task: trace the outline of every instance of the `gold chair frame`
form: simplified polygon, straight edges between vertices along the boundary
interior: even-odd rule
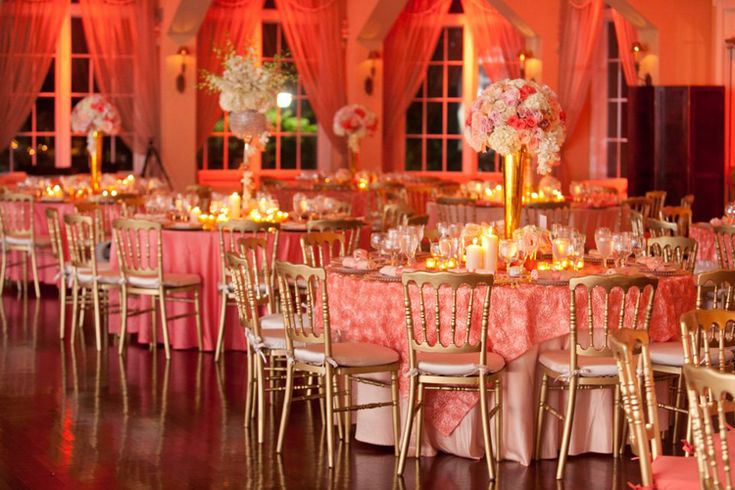
[[[470,198],[441,196],[436,198],[436,204],[438,217],[438,221],[453,224],[460,224],[473,223],[477,222],[476,201]]]
[[[693,194],[687,194],[681,198],[680,206],[685,207],[691,209],[693,208],[693,204],[695,199],[695,195]]]
[[[735,269],[735,225],[723,225],[719,226],[714,226],[713,231],[715,238],[716,255],[721,269]]]
[[[667,195],[666,191],[657,190],[653,190],[645,193],[645,197],[652,201],[649,217],[656,219],[661,219],[661,211],[665,204],[665,200]]]
[[[397,226],[407,220],[413,215],[413,211],[410,207],[403,203],[391,203],[383,206],[381,216],[381,229],[384,231]]]
[[[436,184],[412,184],[405,187],[406,191],[406,201],[415,214],[427,214],[427,203],[435,198],[437,193]]]
[[[337,257],[344,257],[346,253],[345,237],[342,233],[331,231],[323,232],[308,232],[302,235],[300,239],[303,260],[305,264],[311,267],[325,267],[330,265],[331,260]]]
[[[91,216],[95,222],[95,242],[100,243],[111,238],[111,227],[108,214],[106,208],[107,206],[99,203],[89,202],[79,202],[74,205],[77,214],[87,216]]]
[[[538,221],[539,215],[544,215],[548,217],[547,225],[549,228],[553,224],[569,225],[571,208],[571,203],[567,201],[562,202],[541,202],[524,204],[525,219],[527,224],[538,225]]]
[[[57,261],[59,271],[58,274],[58,285],[60,312],[59,321],[59,337],[62,341],[65,336],[66,312],[68,305],[72,305],[72,295],[69,282],[70,276],[70,267],[67,263],[65,255],[65,248],[61,228],[58,209],[51,207],[45,209],[46,220],[51,244],[51,251],[53,256]]]
[[[682,236],[677,236],[671,237],[666,236],[649,238],[647,245],[648,255],[662,257],[665,263],[675,263],[688,273],[693,273],[696,267],[698,244],[696,240]]]
[[[328,219],[324,220],[314,220],[307,223],[307,233],[312,232],[337,232],[344,236],[345,251],[342,255],[351,255],[355,249],[359,247],[361,230],[364,222],[354,219],[337,219],[333,220]]]
[[[644,226],[650,237],[652,238],[668,236],[670,237],[679,236],[679,226],[675,223],[668,222],[660,219],[648,218],[644,218]]]
[[[692,209],[688,207],[678,206],[664,206],[661,210],[661,214],[662,220],[676,224],[678,228],[677,235],[685,237],[689,237],[692,221]]]
[[[641,223],[640,230],[640,234],[643,235],[643,227],[642,222],[644,218],[650,217],[650,210],[652,205],[652,201],[645,197],[630,197],[621,201],[620,211],[618,215],[616,228],[619,230],[623,230],[623,226],[622,226],[627,215],[631,222],[631,229],[636,232],[633,222],[634,213],[639,214]]]
[[[118,195],[117,202],[120,208],[120,215],[122,218],[133,219],[137,213],[141,212],[145,207],[145,200],[142,196],[134,195]]]

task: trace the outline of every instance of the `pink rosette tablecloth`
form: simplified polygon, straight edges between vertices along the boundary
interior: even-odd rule
[[[529,464],[532,458],[534,426],[539,380],[536,369],[538,355],[544,350],[564,348],[569,329],[569,287],[524,284],[513,287],[497,286],[493,288],[489,330],[489,343],[492,349],[504,357],[507,364],[504,379],[504,438],[501,457]],[[402,287],[400,283],[388,283],[364,277],[330,273],[328,280],[330,315],[333,329],[339,331],[342,339],[375,343],[392,348],[400,353],[405,373],[407,347]],[[426,428],[422,446],[426,455],[440,450],[463,456],[480,458],[483,454],[476,395],[471,393],[432,393],[428,396],[425,414]],[[571,453],[611,452],[612,394],[608,389],[580,393],[575,419]],[[691,275],[660,277],[650,328],[651,337],[656,341],[666,341],[676,336],[680,314],[695,306],[695,287]],[[392,441],[389,410],[379,409],[357,413],[357,438],[366,442],[389,445]],[[559,444],[559,427],[551,417],[547,421],[541,456],[548,458],[556,457]],[[358,385],[357,395],[360,404],[390,399],[386,390]],[[458,303],[458,311],[466,307],[466,298]],[[401,376],[402,390],[406,390],[406,378]],[[596,301],[595,317],[599,312]]]
[[[699,223],[694,223],[690,228],[690,237],[696,240],[698,244],[698,250],[697,257],[698,261],[716,262],[717,260],[716,254],[715,237],[712,225],[708,223],[701,222]]]

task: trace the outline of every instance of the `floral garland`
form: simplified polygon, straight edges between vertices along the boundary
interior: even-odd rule
[[[559,165],[561,144],[565,141],[566,130],[565,123],[566,117],[559,103],[556,95],[548,86],[521,79],[497,81],[483,91],[473,103],[466,117],[464,132],[465,139],[474,150],[480,152],[485,151],[489,148],[502,155],[518,152],[525,145],[530,154],[536,156],[538,163],[537,172],[543,175],[548,174],[554,166]]]
[[[83,133],[87,133],[87,148],[90,153],[96,153],[96,141],[94,137],[94,132],[99,131],[108,135],[114,135],[119,133],[121,124],[120,116],[115,106],[111,103],[103,96],[99,94],[94,94],[84,98],[75,105],[71,115],[71,127],[74,132]]]
[[[350,104],[342,107],[335,113],[333,123],[333,131],[338,136],[347,136],[349,149],[355,153],[359,153],[359,147],[360,141],[366,134],[373,134],[377,127],[377,118],[374,112],[359,104]]]

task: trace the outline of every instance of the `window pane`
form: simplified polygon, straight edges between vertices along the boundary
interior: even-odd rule
[[[32,112],[29,112],[28,116],[21,127],[20,131],[18,132],[31,132],[33,128],[32,127]]]
[[[77,172],[89,172],[86,148],[86,136],[73,136],[71,139],[71,161],[73,169]]]
[[[460,172],[462,169],[462,139],[448,139],[446,143],[447,145],[447,171]]]
[[[26,169],[31,167],[32,161],[31,153],[32,151],[31,144],[32,142],[30,137],[19,136],[15,138],[18,143],[18,147],[13,154],[14,165],[15,169]]]
[[[462,130],[461,119],[462,121],[461,113],[462,105],[459,103],[447,103],[447,113],[446,130],[446,134],[462,134]]]
[[[281,152],[280,169],[293,169],[297,168],[296,163],[296,136],[285,136],[281,138]]]
[[[430,102],[426,104],[426,113],[427,122],[426,120],[427,132],[429,134],[442,134],[442,103],[438,102]]]
[[[619,58],[618,44],[617,39],[615,32],[614,25],[612,22],[608,22],[607,25],[608,49],[608,58],[613,59]]]
[[[301,169],[308,170],[313,170],[317,168],[317,137],[305,136],[307,137],[301,137]]]
[[[608,177],[616,177],[617,173],[617,143],[609,141],[607,143],[607,171]]]
[[[423,106],[421,102],[414,102],[410,104],[410,105],[406,113],[406,134],[422,134],[422,128]]]
[[[435,65],[433,66],[429,66],[427,70],[426,84],[427,88],[427,97],[443,97],[443,67],[440,65]]]
[[[422,168],[422,140],[417,138],[407,138],[405,145],[405,169],[408,171],[420,171]]]
[[[49,68],[41,88],[41,92],[51,93],[55,93],[55,60],[56,59],[52,58]]]
[[[72,17],[71,22],[72,53],[89,53],[88,49],[82,23],[81,17]]]
[[[620,175],[617,177],[627,177],[628,153],[628,147],[627,143],[620,143]]]
[[[309,101],[306,99],[301,99],[301,119],[300,132],[305,133],[317,134],[317,119],[314,113]]]
[[[55,99],[52,97],[40,97],[36,100],[37,122],[36,120],[37,131],[54,131],[55,125]]]
[[[478,170],[482,172],[492,172],[496,171],[495,158],[495,152],[491,150],[486,151],[488,152],[478,153]]]
[[[228,169],[235,169],[239,167],[243,162],[244,149],[244,145],[242,141],[234,137],[228,137],[227,141],[228,147]]]
[[[447,97],[462,97],[462,88],[463,66],[448,66],[448,80]]]
[[[208,163],[207,165],[208,169],[223,169],[224,167],[223,163],[224,155],[224,137],[214,137],[210,136],[207,140],[207,151]]]
[[[627,107],[628,107],[626,102],[622,102],[619,107],[620,107],[621,127],[621,131],[619,136],[623,138],[627,137]]]
[[[104,147],[103,152],[103,171],[112,172],[132,169],[132,152],[124,142],[120,136],[106,136],[103,143]]]
[[[89,59],[85,58],[73,58],[71,64],[71,90],[75,93],[87,93],[90,91],[89,82]]]
[[[427,142],[426,170],[431,171],[442,171],[442,139],[428,139]]]
[[[619,96],[618,89],[618,74],[620,70],[620,66],[619,62],[608,62],[608,74],[607,72],[608,80],[608,98],[614,98]]]
[[[444,32],[438,37],[438,41],[432,56],[432,61],[442,61],[444,58],[444,42],[445,36]]]
[[[277,139],[275,135],[270,138],[268,142],[265,150],[262,154],[261,165],[263,169],[276,169],[276,149]]]
[[[277,53],[277,43],[278,29],[276,24],[270,23],[263,23],[262,28],[262,56],[266,58],[273,58]]]
[[[608,102],[608,131],[607,133],[609,137],[618,137],[617,128],[618,106],[616,102]]]
[[[447,55],[447,59],[450,60],[463,61],[463,36],[461,27],[453,27],[447,29],[448,44]]]

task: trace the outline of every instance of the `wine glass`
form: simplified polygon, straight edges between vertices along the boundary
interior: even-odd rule
[[[500,258],[505,262],[506,266],[506,272],[509,276],[510,270],[510,265],[513,261],[517,259],[518,255],[518,245],[516,240],[512,239],[500,239],[499,244],[498,253]]]
[[[384,240],[384,234],[382,233],[372,233],[370,237],[370,243],[372,248],[380,253],[382,241]]]
[[[645,247],[645,240],[644,236],[636,233],[631,233],[631,250],[635,257],[637,259],[644,255]]]
[[[603,264],[606,269],[607,267],[607,260],[612,252],[612,233],[609,228],[603,228],[596,229],[595,234],[595,243],[597,250],[601,256],[603,260]]]

